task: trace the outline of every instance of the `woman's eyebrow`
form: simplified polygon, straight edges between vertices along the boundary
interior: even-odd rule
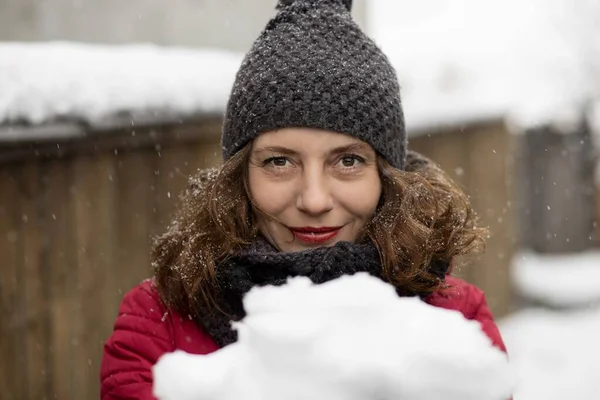
[[[279,146],[266,146],[255,149],[254,152],[257,153],[263,152],[278,153],[288,155],[295,155],[298,153],[297,152],[291,149],[285,147]]]
[[[340,146],[327,151],[327,153],[332,154],[337,154],[354,152],[359,151],[365,151],[369,150],[370,146],[365,143],[358,142],[346,145]],[[257,148],[252,152],[257,153],[267,152],[288,155],[298,155],[299,153],[292,149],[282,146],[265,146]]]
[[[337,147],[331,150],[330,153],[336,154],[343,153],[348,153],[352,152],[369,150],[369,145],[365,143],[359,142],[355,143],[352,143],[348,145]]]

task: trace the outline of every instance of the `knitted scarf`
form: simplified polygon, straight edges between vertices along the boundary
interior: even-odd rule
[[[304,276],[316,284],[327,282],[344,275],[351,275],[361,271],[383,279],[379,253],[373,244],[354,244],[347,242],[338,242],[333,246],[288,253],[278,251],[263,238],[259,238],[239,252],[219,264],[217,271],[217,281],[220,297],[218,305],[222,312],[215,311],[211,313],[198,316],[199,322],[221,348],[237,340],[237,332],[231,328],[231,321],[240,321],[245,315],[242,299],[253,286],[278,285],[284,284],[289,277]],[[430,270],[443,280],[449,266],[448,262],[433,262]],[[398,289],[399,296],[420,295],[413,293],[403,293]]]

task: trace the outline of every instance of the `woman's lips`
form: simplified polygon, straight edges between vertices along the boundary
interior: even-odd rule
[[[307,244],[322,244],[334,238],[340,231],[341,227],[321,227],[317,228],[309,227],[304,227],[302,228],[290,228],[296,239]]]

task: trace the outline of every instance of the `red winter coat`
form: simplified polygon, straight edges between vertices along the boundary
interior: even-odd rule
[[[129,292],[122,301],[112,335],[105,344],[101,370],[101,400],[153,400],[152,389],[152,367],[161,355],[178,349],[194,354],[208,354],[217,350],[218,346],[214,342],[202,329],[189,318],[167,310],[150,280],[146,280]],[[480,321],[483,330],[497,347],[506,351],[498,329],[487,305],[482,291],[474,286],[454,277],[447,277],[447,282],[453,288],[441,294],[437,293],[426,298],[429,304],[442,308],[460,311],[468,319]]]

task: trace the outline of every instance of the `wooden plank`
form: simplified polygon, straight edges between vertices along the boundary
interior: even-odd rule
[[[98,161],[96,165],[96,174],[99,184],[100,195],[92,199],[98,221],[95,225],[94,230],[95,239],[97,243],[97,270],[95,275],[103,285],[98,288],[97,293],[100,303],[88,303],[90,312],[98,310],[98,318],[95,319],[94,331],[94,338],[91,352],[93,356],[91,364],[93,384],[87,389],[90,396],[96,396],[99,392],[99,384],[100,364],[103,352],[104,343],[111,334],[114,322],[122,296],[119,286],[120,279],[116,238],[118,237],[117,211],[118,207],[117,158],[111,153],[105,153],[98,157]],[[102,304],[101,309],[98,309],[98,304]]]
[[[74,162],[75,212],[75,228],[78,252],[77,257],[77,269],[78,285],[75,295],[78,299],[79,306],[77,310],[74,334],[73,364],[74,368],[74,398],[97,398],[99,390],[99,366],[101,359],[103,345],[110,332],[120,297],[115,289],[115,280],[119,278],[114,275],[112,265],[115,259],[115,241],[116,234],[113,230],[115,226],[115,186],[114,181],[116,174],[114,156],[106,154],[93,157],[78,157]]]
[[[172,148],[164,149],[157,149],[156,154],[153,160],[153,167],[154,179],[151,188],[153,193],[152,218],[153,223],[150,229],[150,236],[154,237],[163,233],[169,224],[174,214],[175,208],[178,202],[179,195],[184,188],[188,178],[186,171],[186,164],[188,164],[189,151],[184,145]]]
[[[162,233],[169,224],[179,203],[180,195],[186,187],[190,176],[197,173],[199,169],[209,168],[219,164],[221,156],[219,142],[214,140],[200,142],[194,145],[182,145],[157,150],[154,160],[154,174],[155,178],[153,187],[155,203],[153,207],[154,223],[150,233],[153,237]]]
[[[435,161],[454,181],[463,186],[466,182],[465,175],[468,171],[468,149],[466,145],[467,139],[463,129],[455,129],[428,135],[422,135],[410,140],[409,148],[421,153]]]
[[[219,140],[210,140],[198,142],[195,146],[190,146],[190,150],[192,151],[189,175],[196,173],[200,169],[205,169],[215,167],[221,165],[222,162],[221,147]]]
[[[50,270],[48,279],[49,293],[50,336],[51,340],[49,348],[51,378],[51,388],[50,392],[55,399],[76,400],[73,396],[73,368],[71,362],[74,350],[72,326],[77,315],[77,299],[74,294],[77,287],[76,265],[75,261],[76,257],[77,247],[73,229],[73,195],[71,191],[71,164],[70,159],[50,161],[44,170],[44,198],[47,208],[48,262]]]
[[[210,140],[192,144],[183,144],[163,149],[159,146],[153,150],[136,150],[118,154],[118,169],[117,174],[118,190],[118,259],[115,264],[118,268],[114,271],[120,278],[116,288],[121,295],[145,278],[152,276],[152,271],[150,263],[151,239],[164,231],[169,223],[178,204],[181,191],[186,187],[188,178],[198,170],[218,164],[221,156],[219,140]]]
[[[514,182],[510,179],[513,175],[514,161],[513,155],[514,144],[501,123],[494,123],[477,125],[428,135],[421,135],[412,139],[409,147],[433,159],[460,185],[470,198],[473,206],[480,219],[480,225],[489,227],[492,234],[487,244],[486,252],[482,256],[465,258],[469,263],[465,266],[460,265],[454,274],[479,286],[487,293],[493,312],[499,316],[505,314],[511,307],[511,292],[509,272],[509,264],[517,237],[515,224],[514,193]]]
[[[40,170],[44,168],[44,164],[34,163],[29,163],[24,166],[20,179],[23,189],[21,193],[22,221],[23,255],[24,291],[27,327],[26,332],[26,345],[28,392],[28,398],[47,399],[50,391],[49,338],[48,274],[50,267],[46,256],[47,242],[47,233],[45,229],[44,200],[42,195]]]
[[[515,210],[513,205],[514,191],[514,153],[512,137],[501,125],[481,130],[469,131],[468,138],[469,159],[468,178],[472,203],[481,219],[482,224],[489,227],[491,235],[487,243],[486,251],[477,263],[477,267],[472,269],[471,279],[486,293],[490,307],[497,317],[503,316],[512,309],[511,297],[510,263],[513,256],[518,236],[515,223]]]
[[[114,273],[120,276],[115,289],[121,296],[145,278],[151,276],[152,272],[150,260],[150,229],[152,214],[152,188],[154,171],[152,161],[155,152],[145,151],[137,151],[119,155],[118,160],[117,182],[118,186],[118,211],[117,226],[118,242],[118,259],[114,264],[117,268]]]
[[[71,361],[70,366],[72,373],[72,398],[86,398],[86,383],[91,380],[91,373],[88,363],[91,359],[90,348],[89,316],[84,311],[84,297],[94,294],[94,273],[95,266],[89,254],[92,250],[90,233],[94,219],[90,197],[92,197],[90,183],[95,184],[95,177],[91,172],[93,160],[86,157],[77,157],[72,164],[73,174],[72,182],[73,192],[73,203],[70,213],[74,223],[74,245],[76,265],[72,272],[75,279],[75,284],[71,289],[71,295],[74,301],[74,306],[71,312],[72,336]]]
[[[526,202],[523,213],[525,224],[533,228],[525,230],[524,242],[534,250],[543,253],[579,252],[593,247],[595,203],[594,182],[594,156],[589,129],[585,125],[567,134],[554,131],[552,127],[543,127],[526,132],[523,141],[525,153],[522,159],[524,174],[528,187],[523,192]]]
[[[221,160],[221,147],[217,133],[221,130],[219,124],[205,125],[204,139],[191,144],[187,144],[183,142],[175,142],[167,147],[157,146],[154,161],[154,174],[155,178],[153,186],[155,204],[153,205],[154,222],[150,232],[152,237],[161,234],[169,224],[178,205],[181,192],[186,188],[189,177],[194,174],[200,169],[208,168],[219,164]],[[186,126],[181,126],[173,129],[171,136],[177,138],[190,136],[194,127]]]
[[[0,352],[3,360],[0,364],[0,385],[3,394],[7,400],[27,399],[27,379],[25,357],[25,316],[22,294],[21,257],[22,249],[20,192],[17,181],[20,164],[0,167],[0,233],[0,254],[2,254],[2,266],[0,270]]]
[[[442,132],[438,132],[427,135],[426,133],[410,140],[409,148],[418,152],[430,158],[440,166],[448,175],[453,180],[464,190],[468,196],[471,188],[466,186],[467,178],[469,171],[468,144],[468,134],[459,129]],[[453,275],[472,282],[471,272],[475,266],[472,262],[473,260],[459,258],[455,260],[455,266],[453,270]]]

